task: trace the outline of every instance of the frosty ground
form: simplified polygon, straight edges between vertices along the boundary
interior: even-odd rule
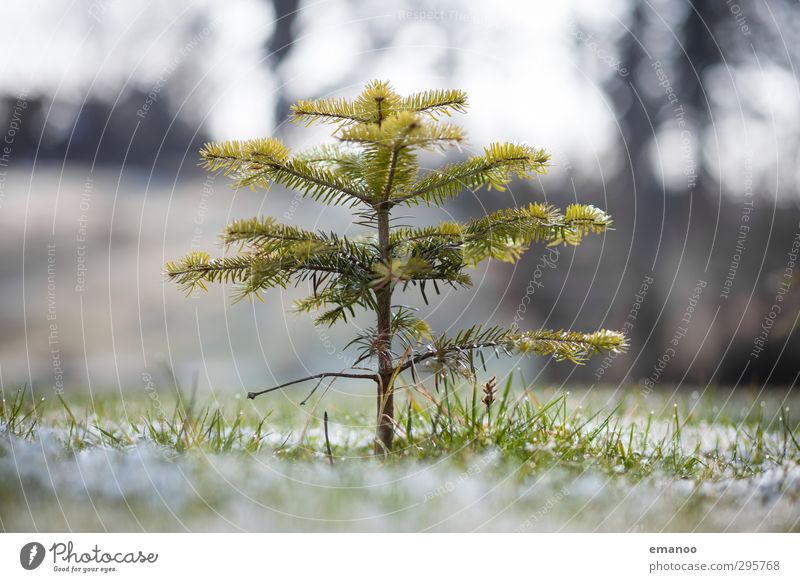
[[[107,396],[71,400],[35,395],[29,390],[5,391],[0,415],[0,529],[7,531],[769,531],[800,531],[800,451],[796,396],[787,391],[704,389],[643,395],[633,390],[523,390],[513,382],[499,387],[497,399],[488,410],[480,401],[480,386],[447,393],[403,392],[397,424],[395,452],[383,459],[372,457],[371,399],[329,394],[305,405],[280,399],[255,404],[232,396],[199,405],[200,398],[179,393],[173,401]],[[323,410],[330,416],[327,443],[322,418]]]

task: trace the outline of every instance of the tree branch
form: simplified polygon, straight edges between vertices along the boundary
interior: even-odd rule
[[[453,346],[440,351],[431,351],[420,354],[418,354],[403,365],[399,367],[400,372],[404,371],[418,363],[433,357],[438,357],[453,352],[480,349],[490,347],[499,347],[503,345],[503,343],[494,341],[495,342],[487,342],[469,345],[470,346]]]
[[[529,158],[523,157],[511,157],[498,160],[490,161],[482,166],[469,169],[462,174],[447,176],[442,176],[442,181],[430,184],[402,196],[392,199],[393,204],[399,204],[407,200],[422,196],[447,185],[456,182],[462,183],[462,187],[467,178],[491,171],[498,168],[518,162],[526,161]]]
[[[304,382],[309,380],[330,377],[339,377],[355,379],[368,379],[378,382],[378,374],[359,374],[340,372],[328,372],[326,373],[321,373],[309,376],[289,382],[257,392],[248,392],[247,399],[253,399],[260,395],[275,391],[286,387]]]
[[[292,113],[296,118],[307,117],[316,117],[333,120],[350,121],[360,123],[367,123],[370,121],[365,118],[353,115],[324,112],[310,108],[305,109],[297,107],[293,109]]]
[[[277,171],[281,171],[297,178],[303,179],[322,187],[337,191],[344,195],[354,198],[362,202],[369,203],[369,198],[362,194],[350,188],[313,176],[301,172],[285,164],[276,163],[272,163],[268,166]]]

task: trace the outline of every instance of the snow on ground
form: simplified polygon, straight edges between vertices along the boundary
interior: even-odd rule
[[[147,443],[124,449],[95,447],[67,455],[52,434],[43,433],[37,441],[25,441],[5,435],[0,438],[0,518],[5,531],[90,530],[129,531],[189,530],[274,531],[759,531],[797,530],[800,519],[800,466],[794,463],[776,467],[750,478],[695,481],[651,476],[635,482],[590,468],[570,469],[561,466],[523,476],[517,464],[507,462],[493,450],[471,456],[469,464],[446,458],[425,462],[413,461],[384,466],[372,460],[341,460],[331,467],[324,461],[289,461],[275,458],[271,453],[204,454],[197,451],[180,455]]]

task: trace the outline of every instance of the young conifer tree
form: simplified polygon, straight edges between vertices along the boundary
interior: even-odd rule
[[[463,287],[471,285],[469,270],[488,258],[514,263],[533,242],[577,245],[587,233],[604,233],[612,223],[607,213],[591,205],[570,204],[564,212],[542,202],[503,210],[464,223],[444,222],[435,226],[417,227],[395,224],[394,211],[420,205],[439,207],[465,190],[504,189],[514,176],[522,179],[546,172],[549,157],[546,151],[515,143],[492,143],[480,154],[428,171],[420,170],[417,155],[420,150],[443,150],[464,142],[463,130],[440,119],[466,110],[466,94],[458,90],[433,90],[401,97],[386,81],[372,81],[356,99],[324,99],[298,102],[291,109],[293,121],[333,124],[336,141],[296,154],[275,138],[208,144],[201,150],[204,168],[234,177],[234,187],[266,188],[275,183],[324,203],[352,207],[356,222],[368,231],[356,238],[280,224],[269,216],[231,222],[223,234],[223,244],[234,252],[213,260],[205,252],[195,252],[167,266],[167,274],[188,292],[211,283],[236,284],[238,298],[253,296],[272,288],[307,282],[312,294],[296,303],[298,312],[317,311],[316,325],[329,326],[354,316],[357,308],[374,313],[375,325],[357,336],[347,345],[358,350],[354,365],[346,370],[324,372],[250,394],[250,398],[305,381],[343,378],[373,381],[377,387],[377,453],[391,450],[394,428],[394,386],[400,373],[408,370],[416,383],[423,366],[432,371],[436,381],[456,375],[474,377],[476,355],[483,363],[483,351],[551,356],[578,363],[597,353],[624,351],[627,342],[620,332],[604,330],[588,333],[559,330],[524,330],[476,325],[458,333],[437,335],[409,308],[396,304],[396,292],[416,287],[427,304],[426,290],[440,291],[440,285]]]

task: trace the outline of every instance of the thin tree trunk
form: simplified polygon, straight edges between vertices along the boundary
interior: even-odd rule
[[[393,388],[392,384],[393,364],[390,351],[391,347],[391,309],[392,283],[391,282],[376,291],[377,311],[377,346],[378,350],[379,378],[377,393],[377,430],[375,448],[375,454],[383,454],[392,450],[394,409],[393,402]],[[389,211],[382,207],[378,212],[378,236],[382,259],[389,264]]]

